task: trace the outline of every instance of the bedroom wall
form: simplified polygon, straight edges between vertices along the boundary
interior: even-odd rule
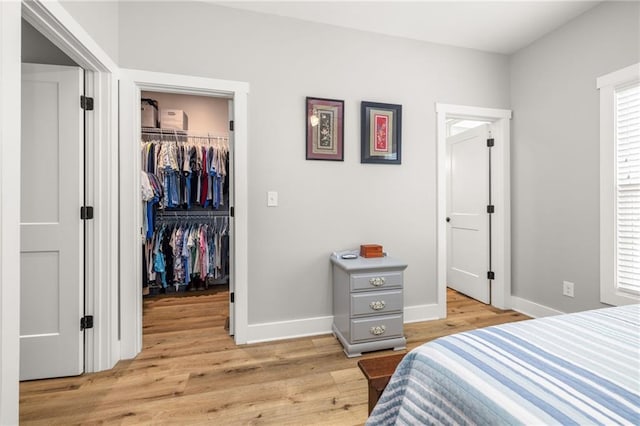
[[[119,64],[124,67],[249,82],[249,206],[249,225],[249,324],[331,316],[330,254],[333,250],[357,247],[361,243],[381,243],[389,254],[407,260],[405,305],[417,307],[436,303],[436,244],[435,101],[500,108],[509,108],[508,62],[506,56],[406,40],[284,18],[253,13],[203,3],[145,2],[122,2],[119,7]],[[360,130],[359,107],[362,100],[403,104],[402,166],[360,165]],[[345,99],[345,162],[305,161],[304,105],[306,96]],[[279,191],[279,207],[266,208],[266,192]]]
[[[88,0],[90,1],[60,0],[60,3],[78,23],[110,57],[114,62],[118,63],[119,38],[118,25],[120,1]],[[149,1],[149,5],[153,4]]]
[[[565,312],[572,312],[603,306],[599,301],[599,95],[595,78],[640,61],[640,2],[605,2],[510,57],[511,74],[512,142],[512,293],[517,296]],[[562,296],[562,280],[575,282],[575,299]]]

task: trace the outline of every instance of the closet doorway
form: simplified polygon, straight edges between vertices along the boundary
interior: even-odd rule
[[[455,258],[458,253],[482,266],[468,264],[474,267],[477,282],[491,282],[491,286],[484,289],[484,297],[489,297],[490,304],[500,309],[505,309],[509,307],[511,291],[510,272],[510,129],[511,111],[507,110],[436,103],[437,132],[437,232],[438,306],[440,318],[446,318],[446,299],[449,270],[459,259]],[[478,260],[475,253],[465,253],[463,240],[460,253],[451,252],[456,249],[455,241],[451,244],[451,215],[452,195],[451,172],[449,137],[453,135],[451,141],[458,139],[465,140],[464,132],[474,133],[474,126],[481,134],[475,136],[484,142],[482,151],[476,151],[478,144],[473,144],[473,149],[463,150],[463,156],[470,156],[469,161],[474,162],[473,156],[480,156],[487,160],[489,155],[486,151],[490,149],[491,167],[483,161],[477,171],[487,185],[483,186],[482,194],[477,198],[486,199],[488,203],[481,218],[480,211],[474,212],[486,234],[486,239],[475,243],[484,246],[486,241],[487,254]],[[470,229],[477,226],[467,226],[460,222],[458,227]],[[487,139],[493,139],[493,146],[487,147]],[[470,215],[466,214],[462,219],[468,219]],[[463,193],[471,190],[462,188]],[[491,188],[490,199],[487,191]],[[464,275],[466,271],[462,270],[459,274]],[[463,198],[462,207],[467,202]],[[485,264],[488,268],[483,273]],[[490,138],[487,130],[491,130]],[[491,223],[487,216],[491,215]]]
[[[141,91],[141,129],[140,133],[141,151],[141,198],[143,214],[142,287],[145,305],[153,299],[218,295],[214,298],[199,298],[220,311],[213,314],[217,317],[226,317],[225,329],[233,336],[233,325],[230,320],[232,307],[229,290],[231,286],[230,225],[233,184],[231,130],[229,114],[232,109],[232,99],[224,96],[202,96],[150,91]],[[229,301],[229,306],[222,309],[213,300],[225,299]],[[171,329],[180,330],[179,321]],[[171,305],[172,301],[163,301],[163,305]]]
[[[146,279],[141,273],[143,264],[151,255],[141,249],[140,241],[157,230],[172,231],[169,238],[156,239],[165,252],[173,252],[171,241],[177,236],[172,232],[180,229],[183,239],[188,230],[187,247],[196,245],[196,234],[200,236],[201,252],[192,251],[187,263],[173,270],[173,277],[167,281],[167,258],[160,259],[153,286],[148,286],[149,293],[172,294],[196,294],[207,289],[219,289],[228,274],[229,332],[237,343],[246,343],[247,339],[247,148],[247,83],[135,70],[122,70],[120,85],[120,259],[120,356],[124,359],[135,357],[142,349],[143,284]],[[141,184],[145,183],[140,141],[144,136],[149,144],[153,138],[165,140],[166,146],[160,156],[172,154],[162,166],[166,172],[157,184],[168,190],[169,197],[151,219],[141,197]],[[217,128],[210,123],[201,126],[198,117],[202,110],[187,110],[189,103],[195,102],[215,98],[220,110],[227,105],[227,118],[213,117],[225,126]],[[202,181],[204,152],[217,156],[218,166],[205,165],[207,171],[225,168],[220,161],[220,152],[228,142],[228,148],[226,184],[213,175]],[[182,147],[182,170],[174,163],[172,147]],[[181,173],[198,171],[201,179],[180,180],[175,168]],[[185,149],[187,145],[199,152],[201,156],[189,156],[188,170],[185,169]],[[211,257],[211,251],[218,254],[228,250],[228,263]],[[197,272],[196,279],[185,283],[187,272]],[[168,100],[181,98],[190,102],[171,105]],[[157,117],[144,111],[143,107],[148,110],[158,108]],[[150,219],[154,224],[149,228]]]

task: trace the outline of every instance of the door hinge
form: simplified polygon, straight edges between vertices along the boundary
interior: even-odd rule
[[[492,214],[495,212],[495,208],[494,205],[487,205],[487,212],[488,214]]]
[[[496,279],[495,278],[495,273],[492,271],[488,271],[487,275],[487,279],[492,280]]]
[[[230,131],[234,131],[234,120],[230,120],[229,123],[229,129]]]
[[[233,206],[231,206],[229,212],[230,217],[234,217],[235,215],[235,210]]]
[[[83,95],[82,94],[80,101],[81,108],[84,110],[94,110],[94,99],[91,97],[87,97]]]
[[[80,210],[80,216],[82,220],[86,220],[93,219],[94,217],[94,208],[91,206],[82,206]]]
[[[94,320],[93,316],[92,315],[89,315],[82,317],[80,321],[80,325],[81,331],[86,330],[84,329],[89,329],[93,328]]]
[[[488,138],[487,141],[487,147],[493,147],[494,145],[494,138]]]
[[[235,303],[235,294],[236,293],[232,292],[230,294],[230,303]]]

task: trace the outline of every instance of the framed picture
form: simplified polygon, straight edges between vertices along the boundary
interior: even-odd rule
[[[361,105],[361,163],[401,164],[401,123],[402,105],[368,102],[363,101]]]
[[[344,100],[339,100],[306,97],[306,114],[305,118],[306,128],[306,160],[322,160],[343,161],[344,135]]]

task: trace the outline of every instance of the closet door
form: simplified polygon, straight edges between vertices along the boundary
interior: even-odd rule
[[[83,313],[83,231],[80,213],[83,197],[83,117],[80,105],[83,83],[83,73],[81,68],[32,64],[23,64],[22,74],[21,217],[21,270],[20,379],[24,380],[77,375],[83,373],[83,334],[80,328],[80,319]]]

